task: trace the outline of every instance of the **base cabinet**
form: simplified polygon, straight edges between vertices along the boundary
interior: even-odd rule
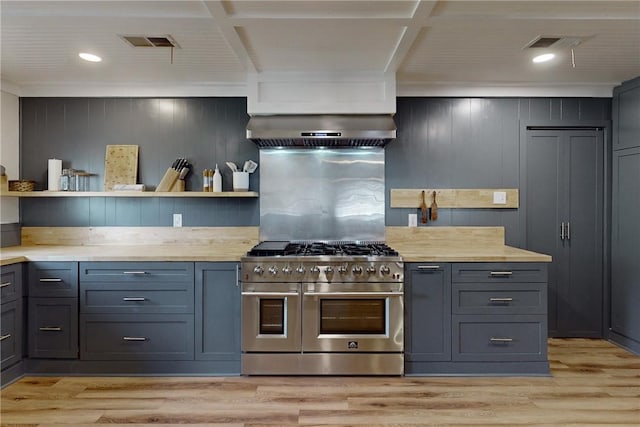
[[[11,383],[22,375],[22,362],[24,350],[24,337],[23,330],[24,318],[23,277],[22,272],[23,264],[15,264],[2,267],[1,271],[0,292],[0,377],[2,386]]]

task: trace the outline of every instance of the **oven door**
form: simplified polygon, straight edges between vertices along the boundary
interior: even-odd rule
[[[336,283],[324,284],[304,283],[303,288],[303,352],[402,352],[404,347],[403,330],[403,285],[399,283]]]
[[[301,309],[300,284],[294,283],[243,283],[242,290],[242,352],[299,352],[301,348],[301,332],[300,317]]]

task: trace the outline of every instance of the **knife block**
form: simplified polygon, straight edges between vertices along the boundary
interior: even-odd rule
[[[169,192],[173,191],[174,186],[178,180],[179,174],[174,168],[168,168],[160,182],[156,188],[155,192]]]

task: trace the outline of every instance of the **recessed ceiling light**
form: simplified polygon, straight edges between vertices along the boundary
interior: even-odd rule
[[[539,55],[533,58],[532,61],[535,63],[539,63],[546,62],[554,58],[556,56],[552,53],[549,53],[545,54]]]
[[[84,60],[91,62],[98,62],[102,61],[102,58],[98,56],[93,54],[87,53],[81,52],[83,53],[79,53],[79,57],[83,59]]]

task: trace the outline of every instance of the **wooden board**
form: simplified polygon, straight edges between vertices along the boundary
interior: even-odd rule
[[[519,193],[518,189],[391,189],[390,194],[390,208],[419,208],[421,201],[421,193],[425,190],[427,207],[431,204],[433,191],[436,191],[437,204],[439,208],[519,208]],[[494,192],[506,192],[506,204],[493,204],[493,198]]]
[[[106,145],[105,164],[104,191],[112,191],[114,184],[136,184],[137,179],[138,159],[138,151],[139,147],[136,145]]]

